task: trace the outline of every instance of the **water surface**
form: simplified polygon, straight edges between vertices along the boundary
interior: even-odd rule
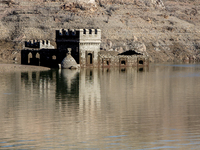
[[[200,64],[153,64],[148,68],[139,69],[133,68],[124,68],[101,69],[61,70],[55,70],[39,72],[22,72],[0,73],[0,149],[108,149],[134,149],[138,150],[161,149],[200,149],[200,68]]]

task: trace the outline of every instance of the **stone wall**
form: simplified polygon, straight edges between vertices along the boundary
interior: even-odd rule
[[[80,43],[80,48],[79,46],[80,50],[79,48],[80,52],[79,51],[80,55],[80,63],[81,67],[85,67],[87,66],[94,67],[98,67],[98,53],[100,50],[100,42],[99,44],[97,43],[93,44],[95,43]]]
[[[100,67],[130,67],[148,66],[149,64],[149,60],[147,56],[139,55],[118,55],[117,53],[114,55],[112,55],[108,52],[104,52],[106,53],[99,53],[99,63]]]
[[[56,37],[57,49],[61,50],[63,49],[72,48],[72,55],[75,59],[78,64],[80,64],[81,67],[87,67],[85,66],[94,67],[98,67],[98,52],[100,51],[101,35],[101,30],[99,29],[62,29],[56,31]]]
[[[71,49],[71,56],[75,59],[77,64],[80,64],[80,67],[84,68],[85,67],[92,67],[90,68],[99,67],[115,67],[113,66],[122,67],[145,66],[149,65],[149,60],[146,53],[140,53],[132,50],[121,53],[114,51],[100,51],[101,37],[101,29],[79,29],[73,30],[67,29],[56,30],[56,37],[57,49],[40,49],[44,46],[50,46],[50,41],[38,41],[32,40],[34,41],[25,42],[25,47],[35,48],[37,49],[28,49],[22,51],[22,64],[42,65],[45,66],[56,66],[63,60],[67,53],[69,48]]]
[[[25,50],[21,50],[21,64],[32,65],[40,66],[44,66],[53,68],[57,68],[59,63],[60,65],[62,61],[66,56],[67,52],[67,50],[62,50],[62,51],[55,49],[38,49],[40,50],[33,49],[23,49]]]

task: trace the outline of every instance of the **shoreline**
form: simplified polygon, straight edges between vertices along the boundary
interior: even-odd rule
[[[26,71],[44,71],[51,70],[51,68],[39,66],[24,65],[18,64],[0,63],[0,73],[6,72],[19,71],[23,72]]]

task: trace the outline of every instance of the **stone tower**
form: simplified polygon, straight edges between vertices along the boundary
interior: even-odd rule
[[[98,54],[100,50],[101,36],[101,30],[99,29],[77,29],[73,30],[67,29],[68,30],[62,29],[60,30],[56,30],[56,36],[57,50],[60,51],[65,50],[69,48],[71,48],[71,53],[72,57],[76,60],[77,64],[80,64],[80,67],[98,67]]]

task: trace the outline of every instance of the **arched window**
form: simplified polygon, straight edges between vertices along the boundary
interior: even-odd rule
[[[40,59],[40,54],[38,52],[36,55],[36,58]]]
[[[143,60],[139,60],[139,64],[143,64]]]
[[[126,65],[126,64],[125,60],[122,60],[121,63],[122,65]]]
[[[108,64],[106,65],[109,65],[109,61],[105,62]]]
[[[90,52],[89,54],[88,52],[87,59],[88,64],[92,64],[93,62],[93,56]]]
[[[53,55],[52,58],[52,60],[56,60],[56,55]]]
[[[28,57],[28,64],[30,64],[32,56],[32,54],[33,53],[29,52]]]

